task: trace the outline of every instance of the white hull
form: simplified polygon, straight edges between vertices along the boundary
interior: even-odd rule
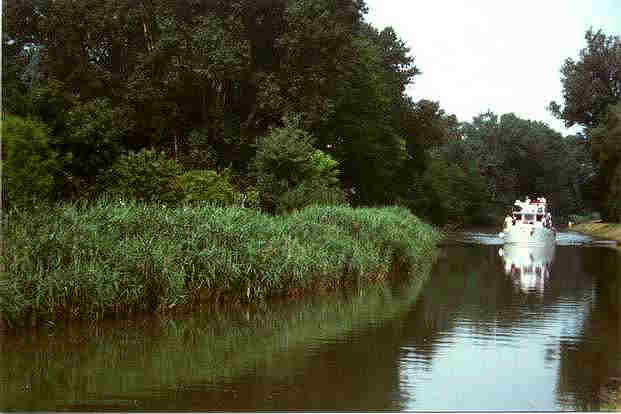
[[[504,235],[503,236],[505,244],[542,245],[555,244],[556,238],[556,231],[552,228],[548,228],[541,226],[537,226],[518,223],[518,224],[509,226],[503,230]]]

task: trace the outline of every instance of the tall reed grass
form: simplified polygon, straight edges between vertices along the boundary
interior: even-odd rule
[[[162,204],[102,199],[94,203],[62,204],[54,208],[42,207],[27,212],[13,211],[3,216],[2,276],[0,280],[0,319],[11,326],[70,317],[100,319],[107,315],[163,310],[204,301],[234,300],[245,302],[261,301],[270,296],[299,294],[309,290],[333,288],[347,282],[362,282],[386,278],[392,271],[411,272],[430,259],[439,233],[401,207],[353,209],[345,206],[313,206],[286,216],[270,216],[251,209],[218,206],[207,204],[169,208]]]

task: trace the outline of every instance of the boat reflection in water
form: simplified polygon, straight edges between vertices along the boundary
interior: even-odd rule
[[[499,255],[503,258],[505,269],[505,273],[510,276],[519,288],[525,293],[534,291],[539,293],[543,293],[545,281],[549,279],[551,266],[554,259],[555,249],[555,244],[549,244],[533,246],[514,244],[505,244],[499,251]]]

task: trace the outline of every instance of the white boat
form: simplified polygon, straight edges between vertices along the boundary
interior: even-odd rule
[[[554,260],[555,252],[555,244],[547,243],[549,244],[532,245],[508,244],[499,249],[499,254],[503,259],[506,274],[510,276],[517,287],[525,293],[533,292],[543,293],[545,282],[549,279],[552,264]]]
[[[505,244],[513,244],[536,245],[554,244],[556,240],[556,231],[552,224],[551,215],[545,198],[542,197],[532,200],[528,198],[524,201],[516,200],[513,207],[513,213],[505,218],[503,230],[501,234]]]

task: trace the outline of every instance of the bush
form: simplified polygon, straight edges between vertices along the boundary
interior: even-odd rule
[[[347,200],[344,192],[341,188],[330,186],[327,183],[320,180],[309,180],[301,183],[295,187],[285,192],[279,197],[277,207],[277,212],[282,212],[300,209],[306,206],[313,205],[334,205],[347,204]]]
[[[182,175],[182,167],[174,160],[168,158],[164,152],[143,149],[139,152],[120,156],[114,165],[98,178],[98,186],[101,192],[105,192],[120,197],[148,201],[157,201],[175,203],[183,199],[183,190],[177,181],[178,176]]]
[[[226,174],[220,176],[216,171],[208,170],[194,170],[185,173],[177,177],[177,182],[184,194],[184,201],[192,202],[197,201],[209,201],[229,205],[234,201],[234,190]]]
[[[43,123],[30,119],[24,119],[16,116],[6,115],[2,117],[2,193],[3,201],[6,206],[30,204],[38,200],[50,200],[55,198],[57,191],[57,177],[61,172],[66,159],[61,157],[51,148],[49,136],[49,128]]]
[[[68,90],[67,86],[62,82],[55,80],[50,79],[29,91],[27,98],[28,102],[26,109],[29,115],[40,120],[50,127],[53,135],[57,137],[63,135],[66,127],[67,117],[70,111],[77,103],[76,99]]]
[[[205,129],[198,129],[191,132],[188,138],[187,146],[187,150],[180,155],[180,161],[187,169],[204,169],[208,170],[216,168],[218,162],[216,152],[210,143],[209,136]]]
[[[238,207],[242,207],[254,209],[260,209],[260,199],[259,192],[253,188],[249,188],[244,191],[235,192],[233,205]]]
[[[123,109],[112,108],[108,100],[103,98],[91,101],[76,107],[69,112],[67,118],[67,133],[62,145],[64,151],[71,152],[73,156],[71,166],[73,174],[80,176],[96,175],[99,170],[107,168],[121,155],[123,141],[131,129],[131,125],[127,122],[129,118]]]
[[[284,117],[284,127],[272,129],[268,135],[259,140],[257,152],[253,165],[254,170],[257,177],[257,185],[263,206],[271,211],[282,212],[312,204],[319,203],[324,204],[333,201],[339,203],[346,201],[344,193],[338,186],[338,163],[328,155],[313,147],[314,139],[309,133],[299,128],[300,117]]]

